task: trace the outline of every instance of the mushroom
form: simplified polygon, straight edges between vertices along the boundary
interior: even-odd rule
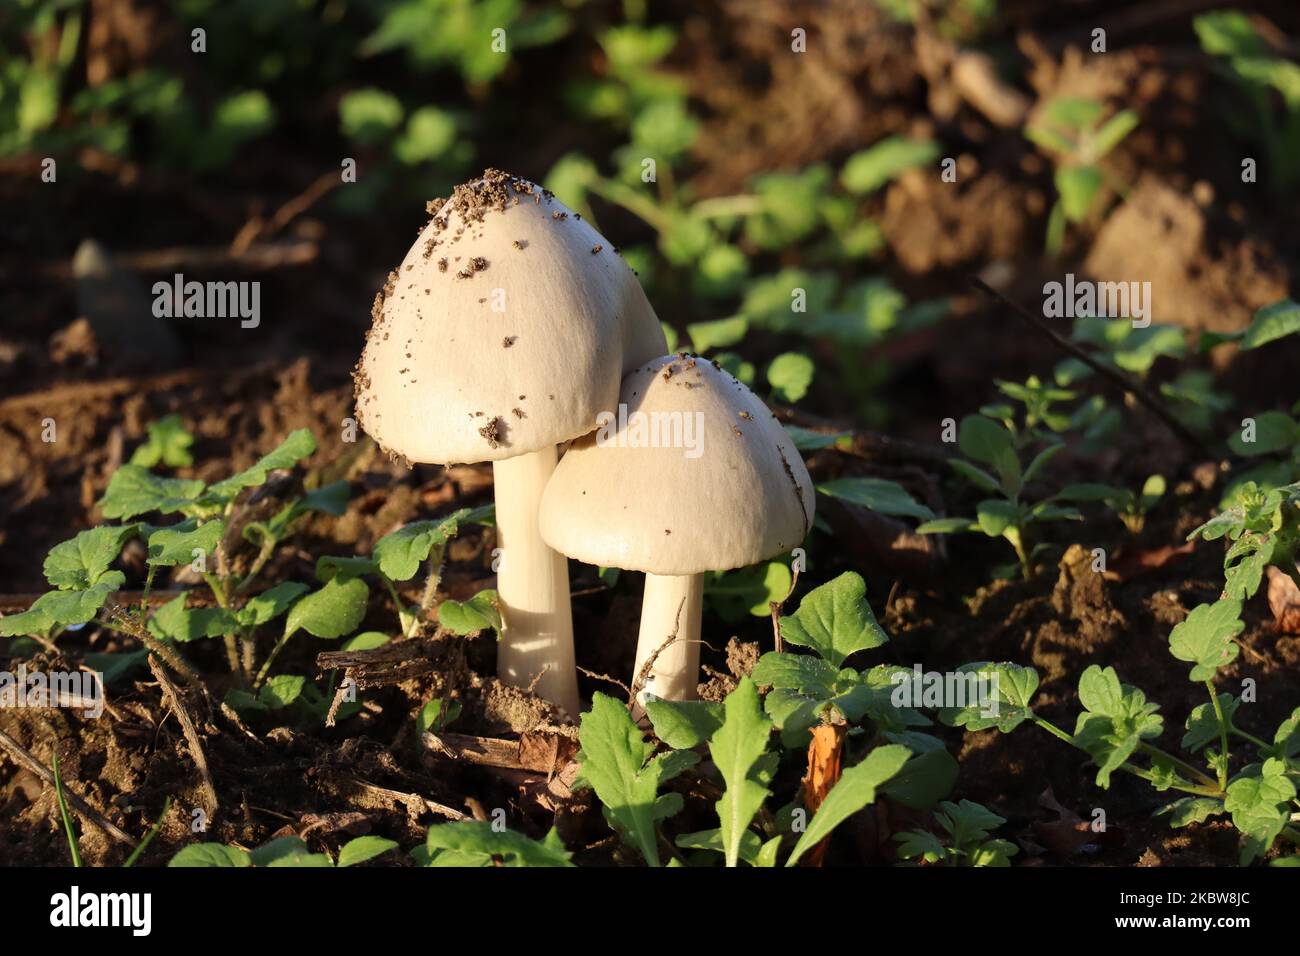
[[[704,573],[743,567],[793,549],[804,540],[814,516],[814,490],[805,466],[791,439],[763,402],[739,381],[709,361],[682,354],[657,358],[633,371],[623,382],[617,411],[603,414],[601,429],[574,442],[561,460],[542,498],[541,535],[553,549],[589,564],[646,572],[642,612],[633,676],[634,686],[650,658],[655,657],[637,704],[642,708],[647,695],[673,700],[695,699],[699,665],[699,639]]]
[[[355,373],[357,419],[388,453],[421,463],[493,463],[498,537],[498,590],[505,625],[499,648],[499,676],[509,684],[528,686],[574,715],[578,713],[567,561],[544,544],[537,527],[538,502],[557,461],[557,445],[594,430],[597,413],[615,403],[623,374],[667,348],[662,328],[631,269],[614,253],[593,255],[591,249],[609,241],[540,186],[490,169],[479,179],[457,187],[449,201],[429,204],[433,216],[375,300],[366,345]]]

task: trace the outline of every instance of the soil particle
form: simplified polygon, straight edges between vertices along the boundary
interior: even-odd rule
[[[494,449],[500,447],[502,443],[501,438],[505,423],[500,417],[493,417],[488,424],[478,429],[479,433],[486,439],[490,447]]]

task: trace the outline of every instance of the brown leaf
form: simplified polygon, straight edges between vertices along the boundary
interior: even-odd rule
[[[1300,633],[1300,590],[1292,579],[1278,568],[1271,566],[1267,568],[1267,599],[1279,632],[1291,634]]]

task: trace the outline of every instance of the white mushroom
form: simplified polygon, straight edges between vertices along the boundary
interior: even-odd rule
[[[792,440],[760,399],[734,377],[704,359],[680,355],[660,357],[633,371],[622,383],[620,406],[598,431],[575,442],[562,458],[543,496],[540,524],[543,538],[556,550],[590,564],[646,572],[645,591],[633,678],[637,679],[647,661],[657,653],[639,702],[648,694],[671,700],[694,699],[698,680],[699,636],[704,573],[743,567],[793,549],[805,539],[814,515],[814,488]]]
[[[491,169],[481,179],[458,187],[434,215],[374,303],[372,328],[355,375],[358,420],[383,449],[409,460],[428,463],[493,462],[499,547],[498,584],[505,626],[499,650],[499,675],[509,683],[526,687],[536,679],[536,691],[576,715],[578,706],[566,561],[540,539],[536,517],[541,495],[557,459],[556,445],[592,431],[598,412],[616,402],[620,379],[628,370],[667,349],[662,329],[631,269],[596,230],[539,186]]]

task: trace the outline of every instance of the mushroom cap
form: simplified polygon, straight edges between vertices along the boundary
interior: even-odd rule
[[[814,515],[814,489],[803,461],[788,434],[762,401],[734,377],[705,359],[682,354],[657,358],[631,372],[622,383],[617,417],[570,445],[544,491],[539,520],[542,537],[552,548],[585,563],[665,575],[684,575],[743,567],[790,550],[804,541]]]
[[[504,460],[571,439],[595,429],[597,411],[613,406],[625,372],[667,349],[663,331],[631,268],[592,226],[538,185],[490,169],[481,179],[457,187],[451,199],[441,205],[375,300],[366,345],[355,373],[357,419],[380,446],[409,460],[431,464]]]

